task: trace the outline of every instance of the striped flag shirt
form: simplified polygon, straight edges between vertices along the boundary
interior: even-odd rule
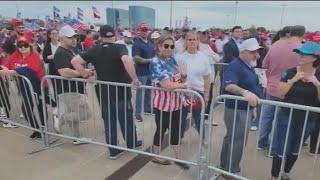
[[[155,87],[161,87],[160,82],[164,80],[168,79],[172,82],[181,82],[181,76],[176,69],[177,69],[177,65],[176,61],[172,58],[166,61],[162,60],[158,57],[154,57],[150,65],[150,69],[152,74],[152,85]],[[175,111],[180,109],[182,101],[181,99],[182,95],[181,93],[167,90],[155,90],[152,94],[152,99],[153,107],[158,109],[162,111],[170,112]]]

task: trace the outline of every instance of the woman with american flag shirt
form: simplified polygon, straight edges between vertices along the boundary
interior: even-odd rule
[[[155,113],[156,131],[154,135],[153,146],[153,153],[160,154],[161,149],[160,145],[164,138],[164,134],[168,128],[170,132],[170,143],[173,150],[175,154],[175,158],[179,159],[179,144],[180,121],[181,93],[177,92],[169,91],[165,91],[155,90],[152,94],[152,101]],[[187,84],[181,81],[181,75],[179,71],[178,64],[172,56],[174,48],[174,41],[172,37],[168,35],[163,35],[158,38],[155,44],[157,54],[152,60],[150,65],[150,69],[152,76],[152,85],[155,87],[159,87],[172,90],[173,89],[183,89],[187,88]],[[152,162],[157,163],[163,165],[169,165],[172,163],[167,160],[156,157],[152,159]],[[182,163],[176,162],[174,163],[185,169],[189,169],[189,166]]]

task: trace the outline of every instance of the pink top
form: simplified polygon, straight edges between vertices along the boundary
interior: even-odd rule
[[[287,69],[298,66],[299,55],[298,54],[293,52],[292,50],[301,46],[301,43],[296,41],[297,40],[290,39],[288,40],[280,40],[276,42],[272,45],[265,58],[263,62],[262,68],[267,69],[266,73],[267,79],[267,93],[272,96],[282,99],[284,98],[278,95],[278,91],[277,88],[280,81],[281,74]]]

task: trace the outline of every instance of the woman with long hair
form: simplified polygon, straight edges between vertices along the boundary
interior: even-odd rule
[[[186,72],[187,78],[188,88],[196,91],[201,94],[204,98],[205,102],[208,103],[210,94],[209,93],[211,80],[210,79],[211,70],[210,69],[210,64],[208,59],[206,55],[199,51],[199,38],[196,32],[188,32],[186,35],[185,52],[177,57],[178,64],[182,64],[186,66]],[[201,121],[201,106],[200,108],[193,104],[192,112],[192,116],[195,121],[196,129],[200,135],[200,129],[205,127],[200,127]],[[190,109],[189,105],[183,107],[182,118],[182,130],[181,137],[183,138],[185,130],[187,129],[187,114],[189,113]],[[203,145],[207,146],[206,145],[206,141],[202,141]],[[205,132],[203,130],[203,135],[202,139],[204,139]],[[194,101],[197,102],[197,100]]]
[[[161,145],[164,139],[164,134],[168,129],[170,136],[170,140],[171,146],[175,154],[175,158],[179,159],[179,140],[180,124],[181,98],[180,100],[182,94],[178,92],[166,91],[161,91],[155,90],[152,94],[152,101],[154,109],[155,115],[156,127],[156,131],[154,135],[153,144],[153,150],[155,154],[160,154],[161,150]],[[174,39],[169,35],[163,35],[157,39],[156,43],[156,47],[157,55],[153,58],[151,63],[150,68],[152,75],[152,85],[155,87],[159,87],[170,90],[175,89],[183,89],[187,88],[187,84],[182,82],[177,62],[173,57],[174,43]],[[167,160],[155,157],[152,162],[164,165],[172,164]],[[180,166],[185,169],[190,168],[185,164],[176,162],[176,164]]]
[[[53,63],[53,59],[55,52],[60,45],[58,34],[58,31],[55,29],[50,29],[48,30],[47,31],[47,40],[45,43],[42,55],[44,61],[47,65],[46,71],[47,73],[45,74],[56,75],[55,71],[56,71]]]

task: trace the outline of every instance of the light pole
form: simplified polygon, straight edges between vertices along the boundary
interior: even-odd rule
[[[284,17],[285,7],[286,9],[287,4],[282,4],[281,7],[282,5],[282,9],[281,20],[280,24],[281,28],[283,27]]]
[[[172,29],[172,9],[173,11],[172,6],[172,0],[170,2],[170,29]]]
[[[234,21],[234,25],[236,25],[237,21],[238,5],[239,2],[237,1],[235,1],[235,14]]]
[[[229,21],[230,15],[231,14],[228,14],[226,15],[227,19],[226,24],[226,28],[229,28],[230,24],[229,23],[230,19]]]

